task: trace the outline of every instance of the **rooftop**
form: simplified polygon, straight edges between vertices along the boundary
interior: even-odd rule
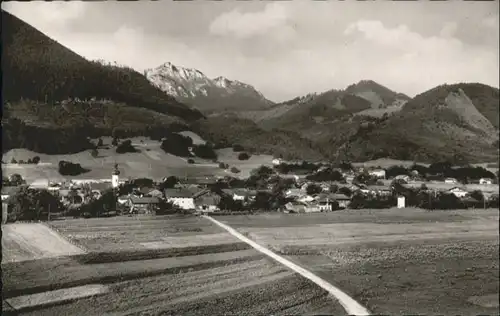
[[[165,196],[168,197],[175,198],[173,197],[182,198],[192,198],[194,194],[192,191],[185,189],[179,188],[175,188],[177,189],[165,189]]]
[[[157,204],[160,202],[158,198],[154,197],[141,197],[131,196],[130,199],[133,204]]]

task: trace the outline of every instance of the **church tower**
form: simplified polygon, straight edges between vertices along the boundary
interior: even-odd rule
[[[114,169],[112,173],[112,185],[113,189],[117,188],[119,185],[119,179],[120,171],[118,170],[118,166],[119,165],[115,164]]]

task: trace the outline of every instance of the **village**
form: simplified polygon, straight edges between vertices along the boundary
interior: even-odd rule
[[[277,211],[287,213],[303,213],[328,212],[343,209],[418,207],[428,209],[446,209],[498,207],[498,179],[494,174],[482,168],[462,168],[478,175],[459,180],[448,176],[454,169],[449,166],[436,164],[423,171],[424,166],[417,165],[407,168],[397,166],[386,168],[356,168],[347,163],[334,166],[330,164],[316,164],[303,161],[287,161],[275,158],[272,167],[264,166],[254,170],[249,178],[244,180],[231,177],[202,177],[178,178],[171,176],[157,182],[150,179],[120,179],[120,169],[116,164],[108,179],[75,179],[58,183],[43,178],[26,186],[20,175],[14,174],[8,179],[4,179],[2,189],[3,222],[13,221],[12,216],[8,216],[10,208],[15,201],[15,197],[22,189],[48,192],[58,200],[57,207],[37,212],[42,218],[53,219],[60,217],[85,217],[142,214],[163,214],[181,212],[204,214],[229,214],[247,212]],[[26,218],[34,219],[32,215]],[[479,175],[491,176],[486,178]],[[23,220],[22,216],[16,220]]]

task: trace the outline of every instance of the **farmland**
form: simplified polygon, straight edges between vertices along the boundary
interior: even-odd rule
[[[13,262],[68,255],[74,255],[84,253],[81,249],[71,244],[62,238],[57,234],[42,224],[14,224],[2,226],[2,263],[7,262]]]
[[[160,142],[143,137],[133,137],[132,144],[141,152],[133,153],[117,154],[112,147],[99,149],[97,157],[92,157],[90,151],[84,151],[76,154],[60,155],[49,155],[36,153],[25,149],[13,149],[5,153],[1,159],[6,163],[1,166],[5,177],[18,172],[29,183],[39,179],[48,179],[52,181],[61,181],[72,178],[85,179],[104,179],[109,177],[115,163],[119,166],[122,178],[149,178],[158,180],[171,175],[179,177],[220,176],[229,175],[226,171],[219,168],[217,163],[194,157],[195,164],[188,164],[187,159],[166,153],[160,148]],[[270,164],[273,157],[266,155],[255,155],[246,161],[240,161],[230,148],[218,150],[219,160],[236,167],[241,170],[240,176],[248,176],[249,171],[263,164]],[[58,163],[62,160],[80,164],[91,171],[78,176],[68,177],[60,175],[58,171]],[[29,164],[10,164],[12,159],[28,161],[27,160],[39,155],[41,163],[37,165]],[[192,132],[182,132],[187,136],[193,137],[196,143],[203,143],[202,139]],[[102,137],[104,145],[110,145],[112,138]]]
[[[265,214],[258,216],[236,216],[220,218],[221,221],[235,228],[260,244],[265,245],[342,289],[374,313],[387,314],[498,314],[499,275],[498,242],[498,210],[456,211],[427,211],[411,209],[394,210],[353,210],[324,214],[299,214],[295,215]]]
[[[54,221],[49,224],[59,233],[88,252],[68,257],[56,257],[2,264],[3,297],[15,308],[17,304],[23,314],[53,315],[84,314],[88,315],[157,313],[206,315],[234,313],[243,314],[344,314],[342,307],[322,289],[271,260],[225,232],[209,221],[199,217],[179,216],[145,217],[120,217],[116,218]],[[52,303],[41,306],[32,306],[26,302],[48,300],[55,295],[52,291],[67,290],[74,299],[66,302]],[[100,293],[89,297],[87,292],[98,286],[105,287]],[[74,293],[78,289],[86,293]]]

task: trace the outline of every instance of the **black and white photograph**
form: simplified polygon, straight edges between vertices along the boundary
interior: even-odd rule
[[[499,161],[500,1],[316,1],[312,0],[268,1],[159,1],[6,1],[1,4],[2,191],[1,266],[2,315],[58,316],[187,315],[499,315]]]

